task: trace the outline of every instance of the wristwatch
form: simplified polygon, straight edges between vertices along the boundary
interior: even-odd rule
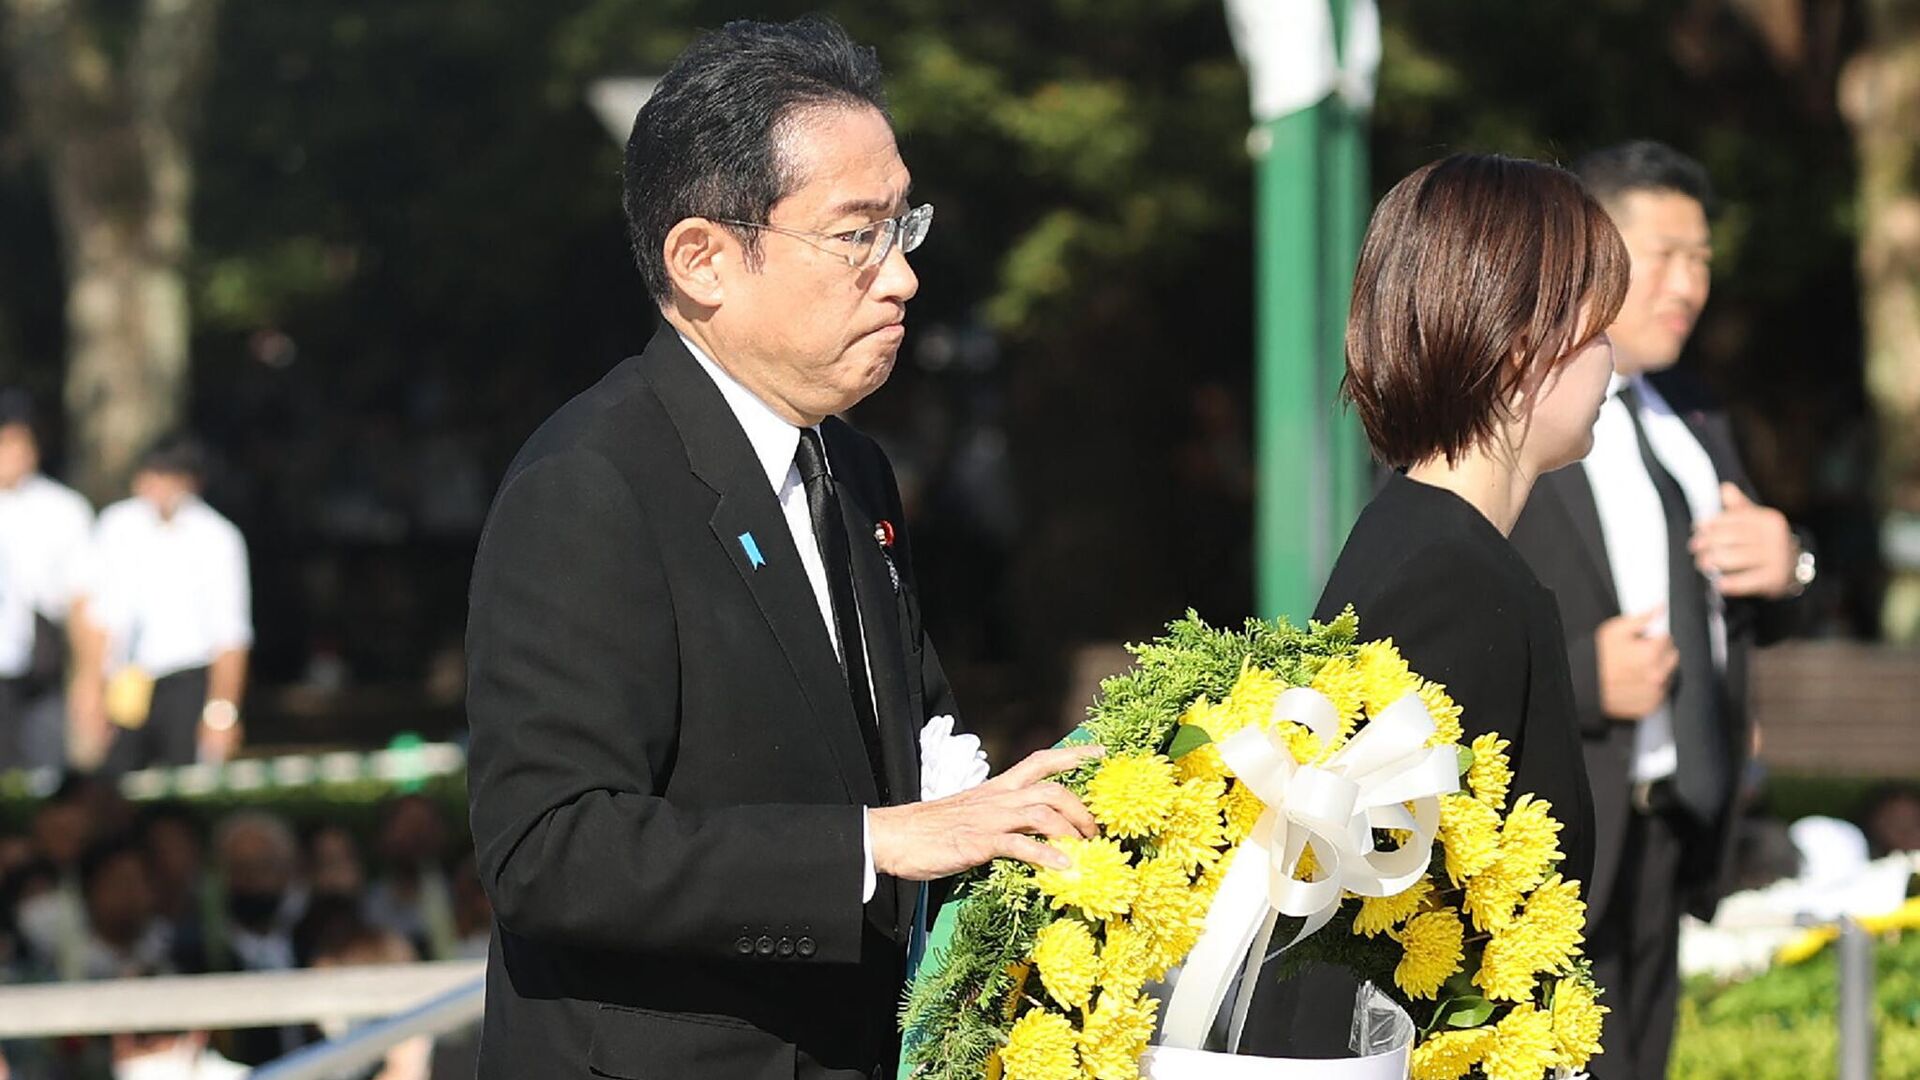
[[[1816,556],[1796,537],[1795,546],[1798,552],[1791,573],[1792,583],[1787,594],[1789,598],[1801,596],[1817,577]]]
[[[239,717],[238,709],[233,701],[222,699],[215,699],[209,701],[203,709],[200,722],[210,731],[223,732],[231,729],[237,724]]]

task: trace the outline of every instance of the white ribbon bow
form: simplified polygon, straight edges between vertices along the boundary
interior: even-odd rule
[[[1392,897],[1415,885],[1427,872],[1440,818],[1439,796],[1459,790],[1458,756],[1454,746],[1426,747],[1436,728],[1421,698],[1410,693],[1370,720],[1338,752],[1315,764],[1296,763],[1285,739],[1271,729],[1283,722],[1301,724],[1329,746],[1340,732],[1339,714],[1327,697],[1307,687],[1285,691],[1275,703],[1270,729],[1249,727],[1219,743],[1219,752],[1230,768],[1266,805],[1249,836],[1234,852],[1200,938],[1175,981],[1165,1015],[1163,1045],[1196,1049],[1202,1044],[1243,959],[1248,964],[1231,1027],[1231,1045],[1237,1049],[1252,989],[1280,914],[1305,919],[1286,950],[1321,929],[1337,911],[1345,892],[1364,897]],[[1377,850],[1372,833],[1390,828],[1412,834],[1396,850]],[[1294,879],[1303,851],[1311,851],[1318,868],[1309,882]]]

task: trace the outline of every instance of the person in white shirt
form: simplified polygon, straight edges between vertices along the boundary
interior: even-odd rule
[[[79,559],[93,523],[92,507],[82,495],[43,475],[32,399],[22,390],[0,390],[0,771],[15,767],[59,766],[65,757],[61,678],[66,660],[65,628],[74,599]]]
[[[1757,739],[1746,710],[1746,668],[1751,650],[1791,630],[1804,606],[1791,603],[1813,580],[1815,561],[1779,511],[1760,504],[1742,466],[1726,414],[1674,367],[1707,300],[1711,277],[1710,183],[1701,165],[1659,143],[1635,142],[1596,152],[1574,169],[1614,219],[1632,259],[1630,292],[1609,330],[1617,374],[1595,425],[1593,448],[1582,463],[1542,476],[1510,538],[1557,600],[1565,633],[1594,807],[1594,870],[1587,884],[1587,954],[1610,1009],[1606,1053],[1591,1066],[1595,1080],[1665,1076],[1677,1007],[1679,923],[1683,912],[1709,918],[1726,888],[1740,810],[1740,781]]]
[[[253,636],[247,550],[239,530],[200,498],[205,456],[191,439],[169,438],[142,457],[133,480],[134,496],[103,509],[93,536],[83,600],[76,609],[74,708],[76,727],[97,737],[114,727],[103,768],[110,775],[146,767],[225,759],[239,745],[238,717]]]

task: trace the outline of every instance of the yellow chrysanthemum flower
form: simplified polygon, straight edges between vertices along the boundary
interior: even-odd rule
[[[1408,694],[1417,693],[1422,680],[1411,672],[1407,663],[1389,638],[1360,645],[1355,652],[1354,665],[1360,679],[1364,706],[1369,715],[1377,715]]]
[[[1328,660],[1310,682],[1311,688],[1321,693],[1332,703],[1339,716],[1343,733],[1350,734],[1356,727],[1364,706],[1365,696],[1363,679],[1349,658],[1342,656]]]
[[[1100,952],[1101,966],[1099,984],[1102,992],[1123,995],[1137,993],[1147,981],[1152,961],[1151,933],[1124,919],[1107,922],[1105,939]]]
[[[1473,762],[1466,776],[1467,786],[1475,798],[1497,812],[1504,804],[1513,777],[1510,760],[1505,752],[1511,743],[1490,731],[1477,737],[1472,741]]]
[[[1447,693],[1444,685],[1428,681],[1423,681],[1416,692],[1425,704],[1436,728],[1436,733],[1426,744],[1431,747],[1458,744],[1463,739],[1464,733],[1460,720],[1463,710]]]
[[[1197,880],[1194,887],[1204,906],[1209,906],[1217,895],[1226,872],[1232,861],[1231,857],[1225,857],[1205,869]]]
[[[1000,1051],[1006,1080],[1081,1080],[1082,1075],[1076,1046],[1078,1033],[1067,1018],[1049,1010],[1035,1008],[1023,1015],[1010,1029],[1007,1045]]]
[[[1398,926],[1420,910],[1421,906],[1433,890],[1431,878],[1422,878],[1409,888],[1396,896],[1380,898],[1369,897],[1363,898],[1353,926],[1353,933],[1372,937]]]
[[[1180,718],[1179,724],[1199,727],[1211,734],[1213,729],[1208,724],[1209,719],[1219,707],[1204,694],[1191,703]]]
[[[1464,928],[1458,915],[1452,908],[1442,908],[1413,917],[1403,929],[1393,935],[1403,948],[1403,956],[1394,972],[1395,983],[1410,997],[1433,998],[1442,984],[1460,969],[1463,958]]]
[[[1175,764],[1177,778],[1185,782],[1200,780],[1225,780],[1234,775],[1221,756],[1217,744],[1211,742],[1183,755]]]
[[[1079,1045],[1084,1075],[1092,1080],[1137,1080],[1139,1061],[1153,1032],[1158,1006],[1158,1001],[1136,993],[1125,994],[1103,991],[1096,1005],[1086,1020]]]
[[[1500,823],[1497,811],[1479,800],[1460,793],[1451,793],[1442,797],[1439,836],[1446,858],[1446,870],[1451,881],[1456,885],[1490,868],[1499,858]]]
[[[1523,892],[1534,888],[1545,879],[1553,864],[1563,858],[1557,840],[1563,825],[1551,816],[1551,804],[1527,793],[1519,797],[1502,825],[1498,865],[1504,874],[1517,883]]]
[[[1262,668],[1249,665],[1244,668],[1220,709],[1215,711],[1207,728],[1217,743],[1250,726],[1265,728],[1270,725],[1273,704],[1289,686],[1276,675]]]
[[[1038,966],[1042,984],[1050,995],[1064,1007],[1083,1010],[1087,1005],[1099,973],[1098,946],[1087,925],[1074,918],[1061,918],[1041,930],[1037,936],[1032,954],[1033,962]]]
[[[1094,919],[1105,919],[1124,914],[1131,904],[1136,885],[1128,854],[1116,840],[1103,837],[1084,839],[1069,837],[1047,841],[1072,861],[1067,869],[1039,868],[1034,875],[1035,885],[1050,898],[1054,907],[1077,907]]]
[[[1188,923],[1198,923],[1204,919],[1204,911],[1197,902],[1189,870],[1180,862],[1164,858],[1147,859],[1136,868],[1137,890],[1129,918],[1135,925],[1145,927],[1160,935],[1171,935]]]
[[[1496,1033],[1491,1027],[1446,1031],[1432,1035],[1413,1049],[1411,1057],[1411,1080],[1460,1080],[1474,1066],[1480,1063],[1493,1042]]]
[[[1104,759],[1086,785],[1086,805],[1109,835],[1127,838],[1138,838],[1162,830],[1178,791],[1172,763],[1165,757],[1155,754],[1130,753]]]
[[[1312,847],[1308,846],[1302,848],[1292,875],[1295,881],[1312,882],[1321,874],[1321,867]]]
[[[1586,905],[1580,897],[1580,883],[1554,874],[1528,897],[1521,916],[1537,937],[1534,948],[1539,952],[1543,970],[1554,970],[1567,967],[1580,949],[1586,917]]]
[[[1202,904],[1196,908],[1197,917],[1176,924],[1166,932],[1154,932],[1148,936],[1146,977],[1151,980],[1161,980],[1170,969],[1184,961],[1197,943],[1205,924],[1206,906]]]
[[[1246,784],[1236,781],[1230,786],[1223,804],[1225,822],[1224,833],[1229,844],[1237,844],[1247,838],[1266,806]]]
[[[1189,870],[1210,866],[1221,857],[1221,850],[1226,843],[1221,805],[1226,791],[1226,781],[1214,778],[1189,779],[1180,784],[1164,830],[1157,839],[1159,858],[1175,860]]]
[[[1583,1068],[1592,1057],[1602,1053],[1601,1038],[1605,1016],[1610,1010],[1596,1001],[1593,987],[1579,980],[1563,979],[1556,984],[1552,1006],[1552,1029],[1560,1054],[1560,1064],[1575,1069]]]
[[[1553,1036],[1551,1016],[1536,1009],[1530,1004],[1516,1007],[1496,1025],[1494,1042],[1487,1052],[1481,1067],[1489,1080],[1541,1080],[1557,1059],[1557,1046]]]
[[[1484,872],[1467,880],[1463,908],[1470,915],[1474,928],[1480,932],[1506,930],[1516,917],[1516,909],[1525,894],[1524,888],[1504,872],[1504,867],[1497,864]]]
[[[1566,969],[1581,944],[1585,907],[1578,894],[1579,884],[1554,875],[1528,898],[1521,912],[1508,926],[1495,930],[1473,980],[1492,1000],[1530,1001],[1536,988],[1538,974]]]
[[[1302,764],[1314,763],[1322,760],[1343,744],[1338,738],[1330,745],[1325,743],[1310,729],[1298,723],[1287,721],[1276,725],[1270,730],[1285,741],[1294,760]]]

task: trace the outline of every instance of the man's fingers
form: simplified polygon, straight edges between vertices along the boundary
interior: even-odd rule
[[[1035,752],[1006,771],[999,779],[1003,787],[1024,787],[1059,773],[1069,771],[1088,761],[1102,757],[1105,752],[1103,747],[1087,745],[1052,748]]]
[[[1721,482],[1720,491],[1723,506],[1730,510],[1752,507],[1756,505],[1749,499],[1744,491],[1736,485],[1730,482]]]
[[[1091,813],[1081,800],[1063,786],[1056,783],[1041,783],[1027,789],[1055,813],[1071,823],[1083,838],[1092,838],[1098,834],[1098,824]]]
[[[1018,834],[1007,834],[1002,836],[995,849],[999,855],[1014,858],[1038,867],[1064,870],[1071,866],[1071,861],[1066,855],[1055,848],[1031,837]]]
[[[1067,818],[1052,807],[1041,802],[1024,807],[1019,814],[1021,830],[1050,838],[1080,838],[1080,832]]]

